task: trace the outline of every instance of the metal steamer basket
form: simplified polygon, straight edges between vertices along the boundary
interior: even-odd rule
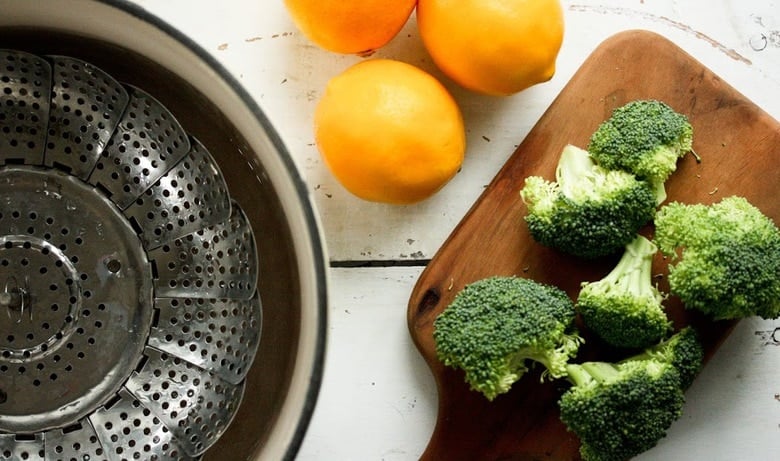
[[[236,415],[261,336],[261,302],[258,293],[258,252],[252,226],[238,202],[231,197],[225,178],[205,145],[186,131],[171,111],[141,87],[119,81],[90,62],[64,55],[40,55],[14,49],[0,49],[0,459],[86,460],[119,459],[199,459],[221,436]]]

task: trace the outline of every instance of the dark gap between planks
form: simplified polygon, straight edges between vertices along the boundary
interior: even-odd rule
[[[352,268],[375,267],[422,267],[427,266],[431,259],[416,259],[414,260],[353,260],[331,261],[329,266],[332,268]]]

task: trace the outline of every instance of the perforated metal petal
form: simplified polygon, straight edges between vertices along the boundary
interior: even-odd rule
[[[85,419],[74,425],[63,428],[54,429],[46,432],[44,435],[45,457],[46,461],[108,461],[105,451],[99,441],[96,433],[90,422]]]
[[[153,249],[178,238],[209,226],[218,224],[230,218],[230,197],[224,178],[211,154],[198,140],[191,137],[190,142],[191,147],[190,152],[125,210],[125,214],[140,231],[140,235],[147,249]]]
[[[256,353],[260,338],[262,314],[260,296],[256,293],[250,300],[228,300],[181,298],[159,298],[154,302],[159,311],[151,330],[148,344],[163,351],[186,360],[217,375],[224,380],[233,384],[240,384],[248,372]]]
[[[146,92],[134,87],[128,87],[130,99],[119,125],[105,148],[88,180],[92,184],[103,189],[120,208],[124,209],[161,177],[189,152],[190,148],[188,137],[174,116],[158,101]]]
[[[20,51],[0,49],[0,165],[8,163],[19,163],[35,165],[43,165],[46,134],[50,104],[51,78],[51,68],[48,62],[37,56]]]
[[[37,461],[43,461],[45,458],[44,446],[43,434],[26,435],[4,434],[0,432],[0,460],[18,461],[22,460]]]
[[[52,88],[51,107],[46,142],[45,165],[61,168],[82,179],[86,179],[92,171],[115,129],[128,102],[129,96],[124,87],[112,77],[92,64],[74,58],[63,56],[49,56],[52,68]]]
[[[149,256],[156,268],[156,277],[154,281],[156,297],[180,297],[228,299],[250,299],[254,294],[257,282],[258,268],[256,246],[250,223],[243,211],[237,203],[233,202],[231,216],[229,220],[182,237],[149,252]]]
[[[188,456],[172,433],[158,417],[147,408],[126,389],[122,389],[118,394],[117,398],[100,408],[89,417],[101,444],[106,447],[106,454],[109,460],[131,460],[184,461],[196,459]]]
[[[147,360],[139,371],[133,374],[126,384],[127,389],[168,427],[185,452],[191,456],[197,456],[210,447],[225,430],[234,416],[243,392],[243,386],[236,386],[226,382],[214,375],[179,358],[148,347],[146,351]]]

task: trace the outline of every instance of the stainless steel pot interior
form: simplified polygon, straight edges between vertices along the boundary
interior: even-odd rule
[[[205,460],[290,459],[294,457],[311,416],[320,384],[324,352],[326,289],[324,255],[316,217],[304,185],[287,153],[262,113],[230,76],[203,51],[169,27],[140,10],[124,3],[83,0],[74,1],[71,10],[64,12],[56,0],[36,2],[0,0],[4,18],[0,18],[0,48],[19,49],[33,54],[70,56],[93,64],[120,81],[139,88],[155,97],[176,116],[181,125],[208,149],[222,172],[231,196],[245,213],[255,233],[259,263],[257,286],[263,302],[262,337],[254,363],[247,376],[244,399],[230,427],[204,456]],[[155,50],[170,48],[172,64]],[[136,37],[137,44],[126,37]],[[118,32],[107,33],[107,27]]]

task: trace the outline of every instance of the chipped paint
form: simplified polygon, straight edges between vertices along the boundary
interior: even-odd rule
[[[721,43],[704,33],[696,30],[684,23],[666,17],[622,7],[617,7],[575,4],[569,6],[569,11],[579,12],[605,14],[610,14],[633,17],[638,17],[647,20],[664,24],[689,34],[707,43],[730,58],[748,65],[752,65],[752,61],[733,49]]]
[[[754,23],[765,30],[753,36],[749,40],[749,44],[754,51],[764,51],[767,47],[780,48],[780,29],[769,29],[768,25],[763,16],[753,16]]]
[[[773,330],[764,330],[756,331],[755,335],[759,337],[761,341],[761,346],[780,346],[780,327],[778,327]]]

